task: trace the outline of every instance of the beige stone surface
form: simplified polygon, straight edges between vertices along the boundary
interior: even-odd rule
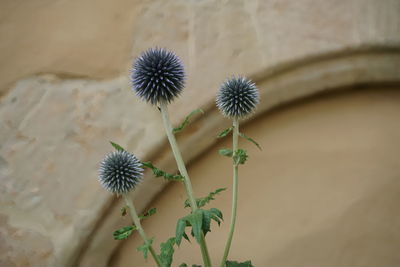
[[[130,47],[132,43],[132,29],[141,1],[117,0],[112,1],[102,0],[93,1],[89,0],[60,1],[38,0],[31,1],[17,0],[2,0],[0,4],[0,93],[8,90],[11,84],[27,76],[44,73],[51,73],[68,78],[105,78],[116,76],[125,71],[129,61]]]
[[[107,140],[114,140],[135,151],[138,156],[145,156],[145,149],[149,149],[149,139],[153,145],[160,141],[159,135],[160,125],[156,119],[158,113],[135,98],[127,87],[127,79],[117,79],[106,82],[101,82],[82,80],[61,81],[51,76],[22,80],[11,93],[4,98],[0,110],[0,120],[4,123],[1,128],[1,177],[0,212],[4,229],[0,234],[6,248],[1,255],[2,266],[71,266],[99,218],[110,201],[111,196],[100,187],[96,177],[99,162],[104,154],[112,149]],[[42,256],[36,254],[36,247],[46,245]],[[44,261],[27,261],[32,253]],[[150,186],[147,193],[152,194],[157,190],[157,186]],[[133,114],[142,114],[133,120]]]
[[[226,124],[213,107],[213,99],[218,86],[227,76],[238,73],[248,75],[261,85],[263,100],[259,113],[293,100],[320,92],[362,83],[398,82],[400,78],[399,56],[400,2],[396,0],[309,1],[210,1],[129,1],[125,0],[107,1],[76,0],[72,1],[15,1],[3,0],[0,4],[0,206],[0,266],[78,266],[105,266],[118,242],[110,240],[110,232],[124,223],[118,216],[119,203],[97,185],[97,163],[110,148],[108,140],[117,141],[143,158],[154,160],[162,167],[173,171],[174,165],[161,130],[157,110],[139,102],[129,90],[128,69],[132,58],[148,47],[157,45],[173,49],[185,61],[188,77],[187,88],[181,98],[171,106],[171,116],[175,124],[191,110],[200,106],[206,108],[206,114],[194,124],[192,129],[179,136],[186,159],[193,159],[214,142],[213,133]],[[144,208],[165,184],[158,180],[147,180],[134,196],[141,201],[138,208]]]
[[[244,260],[251,259],[255,266],[274,266],[278,267],[301,266],[340,266],[344,267],[365,266],[380,266],[395,267],[400,265],[398,250],[400,243],[400,218],[398,211],[400,184],[400,146],[397,141],[400,137],[400,129],[397,123],[400,113],[400,94],[399,87],[388,89],[377,87],[315,98],[262,116],[242,127],[242,131],[254,138],[262,145],[263,152],[241,138],[240,145],[249,152],[249,161],[239,169],[239,199],[237,227],[231,252],[231,259]],[[197,196],[205,195],[211,190],[228,186],[228,190],[220,195],[207,207],[218,207],[224,212],[225,221],[220,228],[215,224],[206,240],[215,265],[220,259],[228,230],[230,215],[231,162],[217,153],[218,149],[232,146],[228,138],[210,149],[188,168]],[[150,236],[155,236],[155,245],[174,235],[177,218],[188,214],[182,204],[186,197],[181,184],[173,183],[164,190],[151,205],[158,208],[158,213],[144,222],[144,227]],[[133,252],[142,242],[137,235],[122,244],[110,265],[114,267],[141,266],[155,266],[150,258],[146,263],[140,252]],[[191,245],[186,242],[175,252],[176,263],[202,263],[197,244],[194,240]]]

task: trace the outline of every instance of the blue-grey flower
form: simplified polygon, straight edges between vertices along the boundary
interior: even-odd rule
[[[140,98],[155,105],[161,102],[170,102],[181,93],[184,87],[185,77],[184,67],[180,59],[174,53],[162,48],[151,48],[140,55],[133,64],[131,75],[133,89]]]
[[[101,162],[99,172],[99,180],[103,187],[109,191],[113,193],[121,194],[126,193],[135,188],[138,183],[140,183],[143,177],[143,170],[141,162],[132,154],[128,152],[124,151],[115,151],[107,154],[103,161]]]
[[[250,80],[244,77],[233,77],[224,82],[221,87],[218,93],[216,98],[216,102],[217,106],[224,115],[233,118],[240,118],[244,117],[248,115],[254,110],[256,106],[259,102],[259,93],[257,88],[254,83]]]

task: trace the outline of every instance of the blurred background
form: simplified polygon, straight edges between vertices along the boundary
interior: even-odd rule
[[[130,219],[120,215],[121,200],[105,191],[97,182],[97,169],[104,154],[113,150],[108,141],[118,143],[141,158],[171,172],[176,170],[157,109],[139,101],[130,89],[129,72],[132,62],[143,50],[157,46],[174,50],[186,65],[187,85],[183,95],[170,106],[171,118],[176,125],[193,109],[202,108],[206,114],[196,117],[189,127],[177,137],[192,178],[196,196],[203,196],[220,187],[229,187],[209,205],[220,208],[227,220],[219,227],[215,224],[208,236],[208,244],[213,263],[217,264],[222,254],[230,217],[231,161],[217,154],[219,148],[230,146],[230,140],[216,140],[216,134],[229,126],[230,121],[219,114],[214,105],[215,95],[221,83],[234,74],[246,75],[258,85],[262,100],[255,114],[242,123],[242,131],[261,143],[262,152],[242,139],[240,145],[249,152],[249,162],[240,167],[238,220],[230,256],[232,260],[251,260],[255,266],[288,267],[345,267],[400,266],[400,20],[400,0],[394,0],[257,0],[95,0],[0,0],[0,267],[29,266],[104,267],[155,266],[151,260],[146,262],[136,248],[143,243],[136,234],[125,241],[113,240],[112,231],[130,224]],[[143,184],[131,195],[140,211],[156,206],[158,213],[142,223],[148,235],[155,238],[155,246],[174,235],[176,219],[188,213],[182,206],[186,198],[181,183],[168,184],[147,172]],[[176,266],[183,262],[201,264],[201,259],[197,243],[185,244],[174,253]]]

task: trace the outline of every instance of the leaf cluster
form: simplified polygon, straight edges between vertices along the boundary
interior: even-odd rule
[[[211,208],[210,210],[198,209],[186,216],[179,219],[177,223],[176,230],[176,242],[179,247],[180,244],[183,237],[190,242],[188,237],[185,231],[186,227],[191,227],[191,234],[196,240],[199,244],[202,237],[202,235],[206,235],[207,233],[211,231],[211,220],[216,221],[219,226],[222,220],[223,220],[223,216],[221,211],[215,208]]]
[[[166,172],[156,167],[150,162],[142,162],[142,164],[143,166],[151,169],[153,173],[156,177],[162,177],[167,180],[174,181],[183,181],[183,176],[178,174],[174,175]]]
[[[133,232],[133,231],[137,230],[136,226],[134,225],[130,225],[132,226],[126,226],[119,229],[113,232],[113,236],[115,240],[120,240],[127,239]]]
[[[195,109],[197,110],[193,110],[184,120],[180,125],[172,129],[174,134],[182,131],[190,122],[190,118],[199,113],[205,114],[203,113],[205,112],[201,109]]]
[[[142,251],[145,259],[147,259],[148,255],[148,253],[153,242],[153,239],[155,238],[150,238],[147,243],[146,241],[143,245],[138,247],[137,249],[138,251]]]
[[[222,156],[232,157],[235,165],[244,164],[246,161],[248,157],[246,150],[242,149],[237,149],[235,152],[235,153],[230,149],[223,148],[225,149],[219,149],[219,154],[224,155]]]
[[[166,242],[160,244],[160,254],[159,256],[162,263],[163,267],[170,267],[172,263],[173,259],[174,249],[174,245],[176,244],[176,240],[175,237],[171,237],[173,238],[169,238]]]
[[[226,190],[228,188],[219,188],[214,191],[215,192],[211,192],[205,197],[201,198],[197,198],[196,201],[198,207],[200,208],[204,206],[210,202],[210,201],[215,199],[214,196],[215,196],[221,192]],[[186,199],[184,205],[185,208],[189,208],[190,207],[190,203],[189,199]]]
[[[233,155],[233,160],[235,165],[244,164],[246,161],[248,157],[246,150],[242,149],[237,149]]]
[[[119,229],[113,232],[113,236],[115,240],[120,240],[127,239],[133,232],[133,231],[137,230],[137,227],[134,225],[129,225],[131,226],[126,226]],[[145,219],[155,214],[156,212],[156,208],[152,208],[146,212],[142,215],[139,216],[140,219]],[[127,211],[126,206],[124,206],[121,210],[126,213]]]
[[[226,267],[254,267],[251,262],[252,261],[247,261],[240,263],[236,261],[226,261]]]
[[[257,146],[258,149],[262,150],[261,146],[253,139],[247,136],[243,133],[240,132],[239,135],[241,137],[252,143]],[[232,132],[233,128],[234,127],[231,127],[224,130],[217,135],[217,138],[221,138],[225,137],[230,133]]]

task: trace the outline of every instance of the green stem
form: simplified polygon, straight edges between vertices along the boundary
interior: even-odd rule
[[[149,250],[152,256],[157,264],[158,267],[162,267],[162,265],[161,261],[159,257],[150,243],[150,241],[146,235],[143,228],[142,229],[141,223],[135,208],[131,199],[127,194],[123,194],[123,197],[130,211],[131,212],[129,212],[136,227],[140,235],[146,244],[149,245]]]
[[[236,164],[233,160],[233,185],[232,200],[231,219],[228,237],[225,248],[223,257],[221,263],[220,267],[225,267],[227,258],[229,253],[233,236],[236,220],[237,205],[238,185],[238,164]],[[234,118],[233,121],[233,154],[234,156],[238,148],[239,125],[239,121],[238,118]]]
[[[177,144],[176,139],[173,133],[173,129],[170,121],[168,112],[167,103],[163,102],[159,104],[162,116],[164,126],[171,148],[177,164],[178,169],[180,173],[184,178],[183,180],[192,211],[195,212],[198,208],[194,195],[190,179],[184,162],[181,153]],[[212,267],[211,261],[205,240],[204,234],[202,232],[202,236],[200,242],[199,241],[203,260],[205,267]]]

